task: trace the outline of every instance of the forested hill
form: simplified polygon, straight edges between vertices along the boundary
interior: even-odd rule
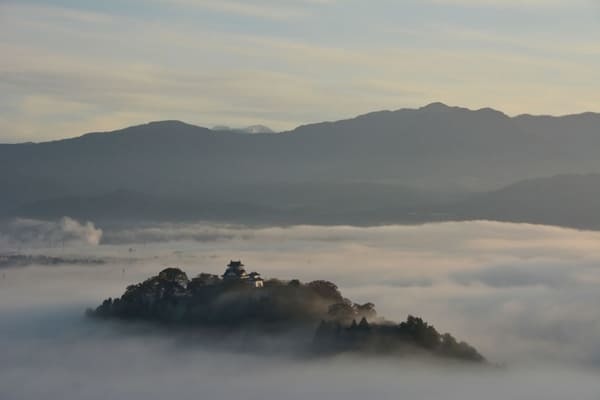
[[[88,315],[94,318],[127,321],[141,321],[167,326],[171,329],[200,329],[206,332],[215,333],[220,337],[230,335],[244,337],[246,341],[254,335],[285,336],[293,332],[302,332],[293,348],[307,346],[303,351],[323,355],[350,352],[361,354],[378,354],[388,356],[409,356],[422,355],[473,362],[485,361],[475,348],[464,342],[458,342],[451,334],[441,334],[433,327],[420,318],[409,316],[406,321],[398,324],[377,316],[373,303],[358,304],[344,298],[336,285],[331,282],[320,280],[304,283],[297,280],[284,281],[277,279],[263,280],[257,272],[247,274],[240,262],[232,262],[223,277],[205,273],[191,279],[179,268],[168,268],[140,283],[128,286],[126,292],[119,298],[106,300],[94,310],[88,310]]]

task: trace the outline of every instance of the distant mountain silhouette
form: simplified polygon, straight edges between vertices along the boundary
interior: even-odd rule
[[[3,189],[0,206],[5,215],[52,215],[65,210],[77,210],[88,215],[99,214],[107,218],[131,208],[139,214],[170,216],[178,213],[187,218],[221,217],[225,214],[245,215],[245,211],[233,213],[237,206],[272,215],[272,219],[345,222],[350,214],[357,221],[427,220],[449,212],[461,218],[472,216],[457,205],[475,192],[494,191],[522,180],[562,174],[600,173],[600,158],[596,156],[600,143],[600,114],[589,113],[560,117],[522,115],[513,118],[493,109],[471,110],[434,103],[422,108],[375,112],[346,120],[305,125],[288,132],[273,134],[249,134],[232,131],[216,131],[175,121],[154,122],[107,133],[90,133],[77,138],[49,142],[0,145],[0,183]],[[125,187],[128,201],[118,194]],[[133,203],[118,210],[117,204]]]

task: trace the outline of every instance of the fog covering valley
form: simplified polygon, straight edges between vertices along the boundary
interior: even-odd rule
[[[366,398],[453,399],[476,398],[563,399],[577,392],[577,399],[596,399],[600,389],[597,375],[600,364],[600,233],[547,226],[480,221],[370,227],[332,226],[251,227],[202,223],[97,226],[93,223],[67,218],[49,221],[19,219],[4,222],[0,229],[0,245],[3,259],[19,254],[31,256],[31,264],[0,264],[0,349],[0,399],[83,399],[236,398],[302,398],[361,399]],[[408,314],[419,315],[443,332],[451,332],[475,346],[492,364],[488,367],[470,368],[462,364],[421,360],[350,356],[316,359],[299,356],[286,343],[245,341],[240,337],[226,339],[217,345],[202,337],[135,324],[93,321],[84,316],[85,308],[94,307],[105,297],[119,296],[127,285],[144,280],[167,266],[179,266],[191,277],[203,271],[220,275],[231,258],[238,259],[267,278],[334,281],[346,296],[358,302],[374,302],[380,315],[401,322]],[[42,256],[58,260],[50,264],[36,265]]]

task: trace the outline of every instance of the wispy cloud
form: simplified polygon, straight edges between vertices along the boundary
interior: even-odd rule
[[[310,14],[306,6],[313,4],[327,4],[327,2],[313,1],[266,1],[262,0],[250,2],[244,1],[222,0],[154,0],[170,6],[175,6],[209,10],[221,13],[277,20],[283,20],[294,19],[308,16]]]
[[[591,5],[591,0],[572,0],[568,1],[562,0],[425,0],[434,4],[442,4],[457,5],[479,7],[487,7],[491,6],[501,8],[529,8],[533,7],[538,8],[546,8],[550,7],[567,8],[579,5]]]
[[[3,8],[0,44],[4,62],[0,65],[0,86],[4,95],[0,103],[1,141],[37,140],[77,135],[87,131],[114,129],[152,119],[181,119],[200,125],[238,125],[265,124],[282,131],[312,121],[339,119],[374,110],[419,106],[437,100],[474,108],[491,106],[509,113],[567,113],[597,109],[595,82],[600,82],[600,54],[590,35],[564,28],[531,32],[532,26],[516,25],[510,29],[490,14],[485,26],[465,12],[442,19],[430,13],[436,6],[407,1],[401,6],[388,4],[358,7],[353,2],[271,1],[251,2],[178,0],[174,3],[155,0],[155,7],[138,14],[112,9],[47,6],[34,3],[7,3]],[[390,15],[402,11],[395,19]]]

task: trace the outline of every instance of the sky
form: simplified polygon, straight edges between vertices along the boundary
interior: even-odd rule
[[[155,120],[176,119],[203,126],[225,125],[235,127],[263,124],[277,130],[288,130],[305,123],[342,119],[376,110],[418,107],[436,101],[472,108],[492,107],[513,115],[524,113],[560,115],[588,111],[600,111],[600,0],[339,0],[61,0],[0,0],[0,142],[42,141],[75,136],[92,131],[111,130]]]

